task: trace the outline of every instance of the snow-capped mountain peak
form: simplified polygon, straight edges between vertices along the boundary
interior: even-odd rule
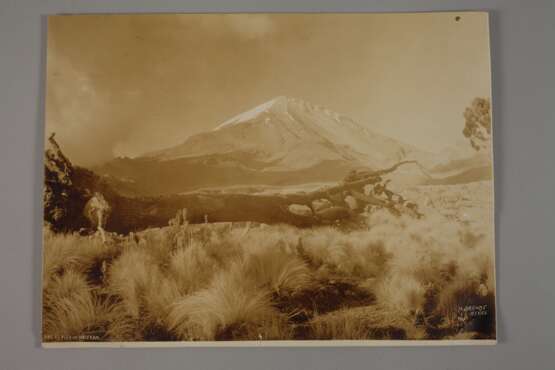
[[[317,113],[327,119],[331,119],[339,123],[341,118],[339,114],[328,109],[297,98],[282,96],[278,96],[257,106],[247,111],[241,113],[227,120],[212,130],[215,131],[242,123],[251,121],[257,119],[266,114],[283,115],[292,118],[291,113],[300,111]],[[262,122],[269,123],[268,118]]]
[[[419,154],[415,148],[374,132],[350,118],[323,107],[299,99],[283,96],[278,96],[249,110],[230,118],[211,131],[191,136],[181,145],[148,155],[161,160],[169,160],[214,155],[225,155],[235,153],[244,153],[252,159],[260,163],[268,163],[266,170],[284,170],[308,168],[327,161],[339,161],[356,165],[375,167],[383,167],[408,157],[412,158]]]
[[[252,109],[245,112],[239,114],[227,120],[218,126],[212,131],[214,131],[240,123],[248,121],[253,119],[260,115],[260,114],[267,113],[270,109],[274,111],[279,110],[286,111],[287,107],[287,102],[290,98],[283,96],[279,96],[259,105]]]

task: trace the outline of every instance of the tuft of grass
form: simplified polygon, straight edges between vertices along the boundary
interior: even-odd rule
[[[379,305],[372,306],[343,309],[322,315],[316,317],[309,322],[308,339],[359,339],[363,340],[368,339],[419,339],[423,337],[424,333],[416,329],[412,323],[410,317],[406,316],[403,312]]]
[[[272,307],[270,291],[261,288],[247,276],[243,275],[244,265],[240,262],[232,264],[230,269],[219,274],[214,278],[209,287],[182,299],[172,306],[168,319],[171,330],[180,338],[184,340],[229,340],[248,339],[252,340],[273,339],[284,339],[291,336],[284,317]]]
[[[219,263],[209,255],[205,248],[197,242],[193,242],[188,247],[178,249],[171,254],[168,270],[169,275],[176,284],[181,294],[188,294],[206,286],[219,268]]]
[[[251,279],[261,287],[269,289],[273,293],[280,295],[292,295],[310,287],[311,281],[311,274],[304,261],[295,255],[290,254],[280,249],[266,249],[246,256],[241,265],[241,270],[243,275]]]
[[[81,336],[88,335],[97,337],[105,340],[108,323],[111,319],[110,310],[93,292],[83,275],[70,269],[62,275],[53,277],[51,283],[43,292],[43,338],[47,341],[76,341]]]
[[[348,233],[344,233],[332,228],[320,228],[308,233],[302,238],[302,248],[305,255],[315,267],[319,267],[324,266],[334,272],[346,276],[363,279],[374,278],[384,274],[392,255],[386,250],[383,239],[377,238],[370,231],[357,231]]]
[[[72,270],[85,273],[91,270],[95,264],[105,260],[110,260],[120,252],[114,243],[108,244],[103,244],[100,238],[92,237],[85,237],[74,234],[56,234],[45,227],[44,232],[43,241],[44,245],[43,250],[43,288],[47,288],[53,278],[61,275],[67,270]]]
[[[375,286],[374,291],[377,301],[393,309],[393,308],[406,313],[420,311],[425,302],[425,297],[426,289],[423,284],[413,277],[411,276],[401,276],[393,274],[383,278]]]
[[[188,286],[190,291],[194,291],[195,280],[199,282],[208,281],[207,277],[214,276],[206,288],[184,297],[174,304],[169,315],[170,329],[180,338],[185,340],[276,339],[291,337],[291,329],[287,327],[287,318],[273,307],[272,294],[283,295],[292,295],[310,286],[310,272],[307,266],[298,256],[281,248],[254,244],[243,245],[243,253],[239,254],[233,249],[237,246],[224,243],[217,248],[217,242],[213,239],[202,247],[196,243],[183,250],[177,251],[169,270],[182,282],[179,286]],[[217,272],[210,269],[218,266],[222,253],[232,258],[227,267]]]
[[[166,320],[170,305],[180,296],[179,291],[174,281],[167,278],[156,263],[154,258],[146,250],[137,248],[124,251],[120,257],[114,262],[109,272],[109,293],[121,299],[121,305],[125,310],[125,315],[136,322],[139,339],[149,327],[165,327]]]
[[[184,232],[185,227],[169,227],[165,228],[152,228],[141,232],[138,235],[141,240],[140,244],[146,247],[144,249],[149,255],[151,260],[156,264],[162,266],[166,265],[172,252],[176,249],[178,235]]]

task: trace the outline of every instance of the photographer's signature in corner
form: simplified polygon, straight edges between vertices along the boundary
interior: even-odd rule
[[[471,305],[459,306],[458,309],[458,313],[459,317],[475,317],[484,316],[488,315],[488,305],[486,304],[482,304],[480,305]]]

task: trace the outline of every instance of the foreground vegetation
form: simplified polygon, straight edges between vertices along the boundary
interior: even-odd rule
[[[429,212],[422,220],[393,216],[385,210],[377,210],[367,217],[367,225],[361,229],[345,231],[345,225],[304,229],[282,225],[248,225],[224,224],[184,225],[153,229],[125,236],[110,234],[107,243],[102,243],[99,237],[55,233],[45,228],[43,283],[43,336],[45,341],[254,340],[315,339],[406,339],[495,338],[495,308],[490,231],[450,220],[439,213]]]

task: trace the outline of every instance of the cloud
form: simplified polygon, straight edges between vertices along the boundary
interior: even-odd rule
[[[228,25],[235,33],[244,38],[250,40],[262,39],[269,35],[273,34],[276,30],[276,26],[273,20],[268,15],[258,14],[241,14],[239,15],[225,15],[225,20]]]
[[[277,31],[277,26],[274,20],[268,14],[216,14],[196,15],[192,16],[188,14],[179,16],[182,24],[190,25],[198,22],[205,32],[205,36],[210,33],[222,34],[226,34],[242,40],[250,41],[263,39],[273,34]]]
[[[46,137],[54,132],[65,153],[76,163],[87,165],[110,159],[114,156],[113,150],[120,141],[127,140],[133,132],[131,128],[133,121],[127,120],[128,110],[118,111],[118,105],[129,100],[137,100],[133,91],[129,95],[124,94],[119,98],[109,91],[103,91],[89,74],[61,53],[56,53],[53,47],[49,50],[48,65],[48,96],[46,110]]]
[[[461,137],[461,111],[474,96],[488,96],[490,88],[487,36],[480,23],[467,21],[457,25],[457,32],[443,32],[453,27],[452,16],[440,22],[444,15],[429,15],[407,25],[407,16],[381,15],[187,14],[158,15],[60,16],[50,18],[48,36],[48,75],[46,113],[47,133],[54,131],[65,153],[79,165],[93,165],[117,155],[133,156],[182,143],[188,136],[208,130],[234,115],[276,95],[297,96],[323,105],[357,119],[383,134],[436,151],[449,141]],[[462,39],[469,39],[462,47],[444,48]],[[443,96],[445,101],[440,108],[430,96]],[[403,58],[408,47],[412,58]],[[431,24],[428,17],[439,17]],[[445,140],[436,140],[439,133]]]

